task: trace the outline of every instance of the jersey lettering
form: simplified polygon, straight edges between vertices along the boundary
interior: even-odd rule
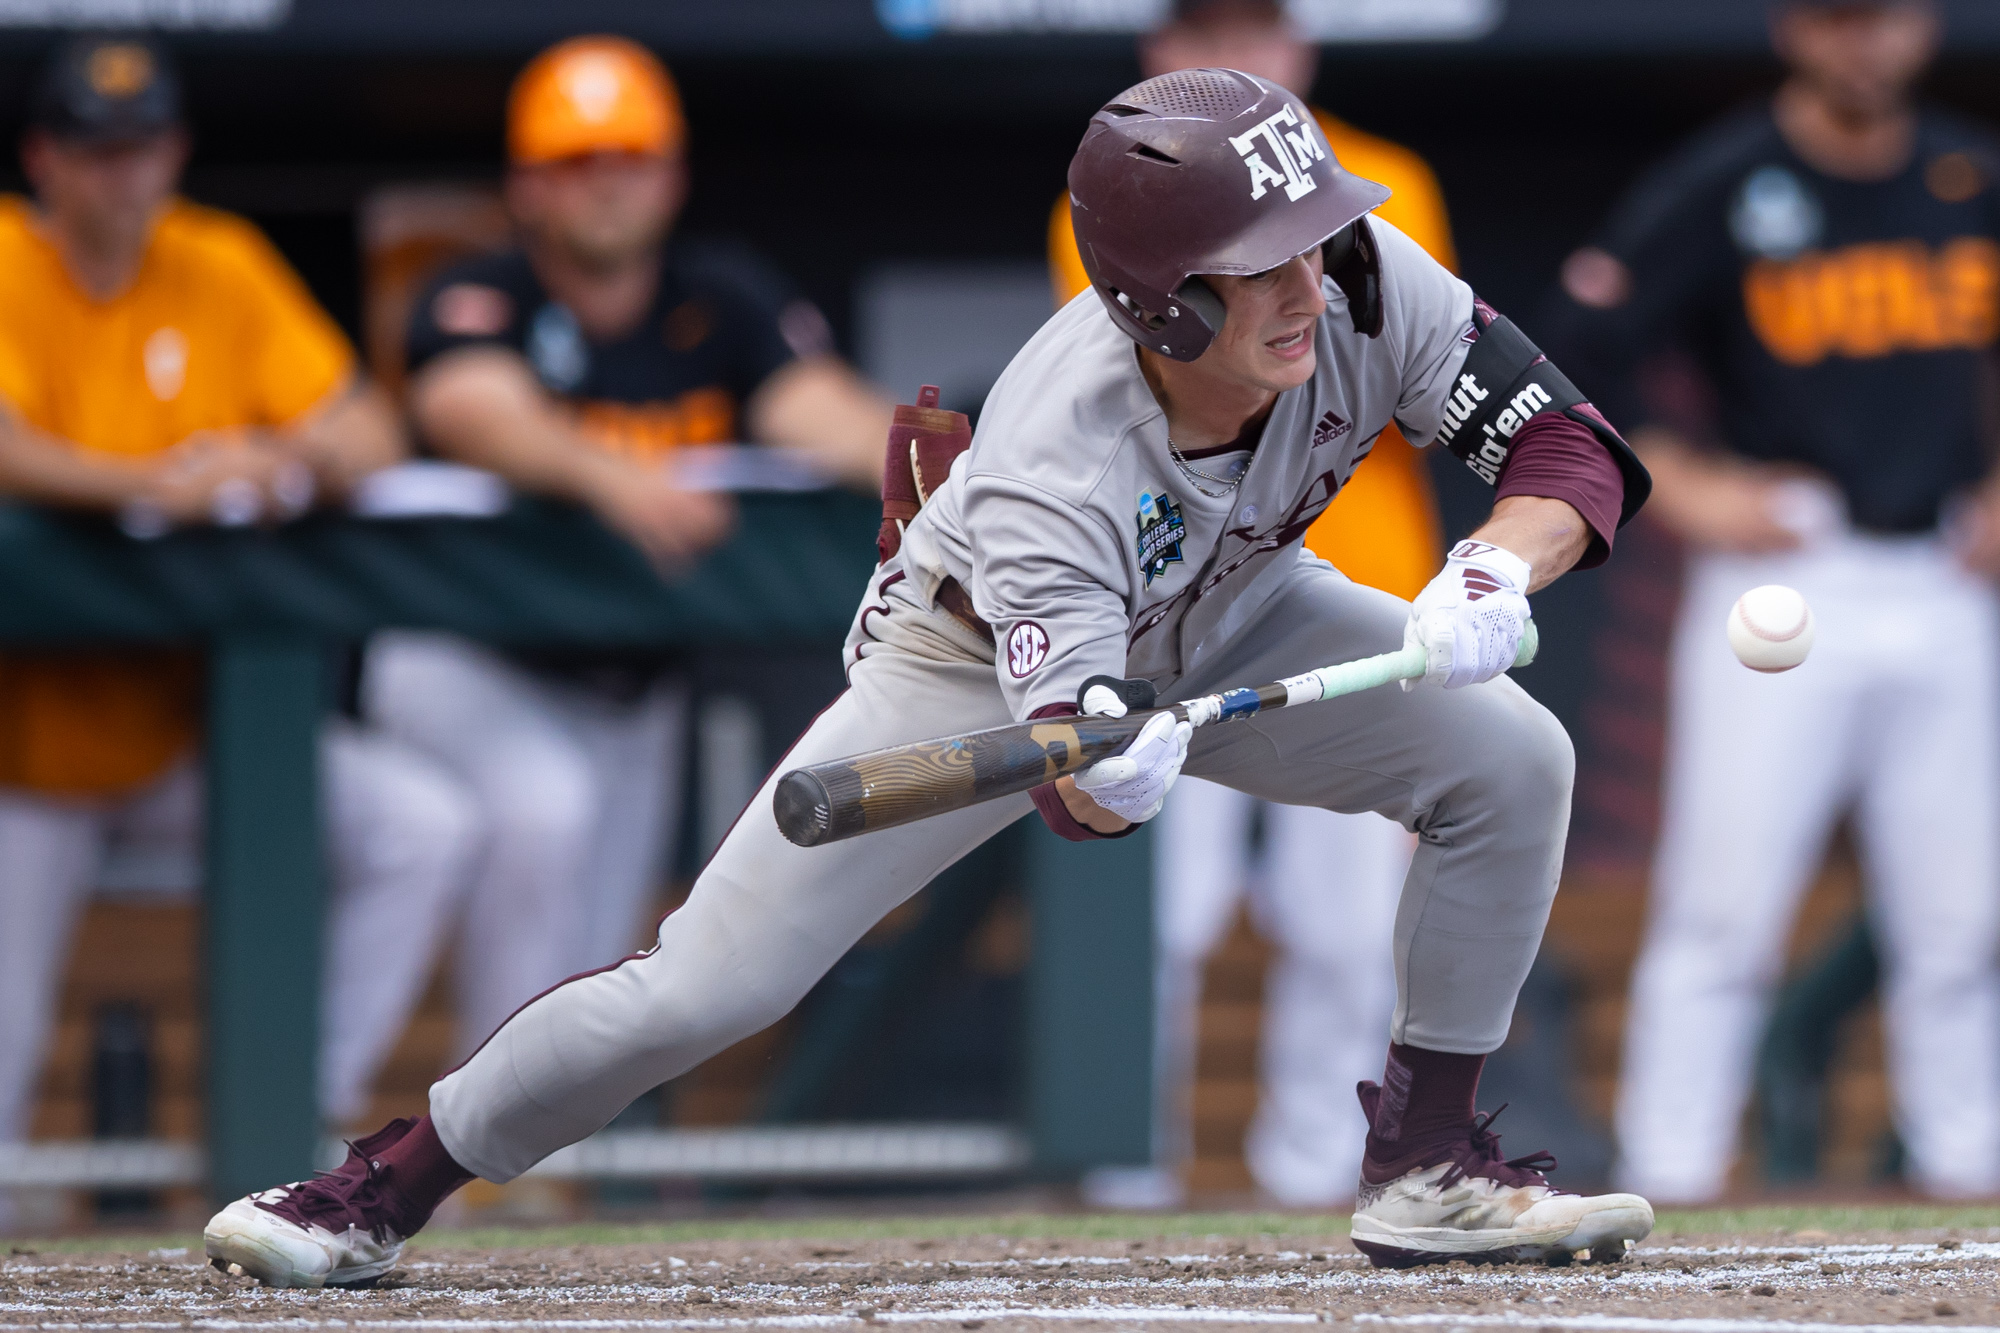
[[[688,391],[670,400],[634,403],[589,399],[573,404],[579,431],[596,444],[642,461],[656,460],[680,445],[732,442],[736,434],[736,404],[727,389],[704,387]]]
[[[1813,251],[1786,262],[1767,258],[1753,263],[1743,274],[1743,296],[1750,327],[1772,356],[1791,366],[1810,366],[1832,356],[1869,360],[1897,353],[1985,348],[2000,331],[2000,245],[1984,237],[1959,237],[1933,251],[1917,240],[1858,245],[1831,252]]]
[[[1442,426],[1436,439],[1490,485],[1496,485],[1512,449],[1512,440],[1533,417],[1547,411],[1564,411],[1586,400],[1568,380],[1510,320],[1495,316],[1485,323],[1464,364],[1456,387],[1445,403]]]

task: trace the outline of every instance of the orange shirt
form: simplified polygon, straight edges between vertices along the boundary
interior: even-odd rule
[[[139,272],[128,291],[98,302],[75,285],[25,200],[0,196],[0,402],[20,420],[81,450],[135,458],[160,454],[195,431],[292,425],[341,389],[353,373],[354,355],[345,338],[266,239],[247,221],[180,201],[158,219]],[[196,732],[199,675],[186,652],[120,651],[0,653],[0,783],[80,796],[129,788],[155,776],[191,745]]]
[[[1327,510],[1306,534],[1305,545],[1358,582],[1413,599],[1442,564],[1439,522],[1424,459],[1390,426]],[[1449,269],[1457,264],[1442,196],[1433,173],[1419,156],[1401,146],[1361,132],[1322,111],[1314,111],[1336,158],[1349,171],[1389,187],[1394,195],[1374,212],[1409,236]],[[1074,237],[1067,194],[1059,199],[1051,216],[1048,241],[1052,281],[1058,306],[1089,287]]]

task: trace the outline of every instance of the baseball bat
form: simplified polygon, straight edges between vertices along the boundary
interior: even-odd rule
[[[1038,720],[901,745],[793,770],[782,776],[774,792],[774,812],[782,834],[797,846],[810,847],[896,826],[1035,788],[1122,751],[1157,713],[1167,711],[1199,728],[1216,722],[1241,720],[1274,709],[1331,699],[1396,681],[1420,678],[1426,671],[1426,650],[1415,646],[1319,669],[1257,688],[1239,688],[1121,717],[1079,715]],[[1514,666],[1532,663],[1538,649],[1538,633],[1532,621],[1527,625]]]

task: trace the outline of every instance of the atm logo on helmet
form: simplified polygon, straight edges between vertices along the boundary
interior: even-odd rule
[[[1312,164],[1327,157],[1316,128],[1309,121],[1302,124],[1294,108],[1288,104],[1244,134],[1231,136],[1229,141],[1244,160],[1251,175],[1251,200],[1261,199],[1267,192],[1267,185],[1282,186],[1289,201],[1296,201],[1316,189],[1317,183],[1309,173]],[[1265,156],[1266,150],[1276,160],[1277,170]]]

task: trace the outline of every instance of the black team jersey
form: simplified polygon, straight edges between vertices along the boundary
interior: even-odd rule
[[[673,239],[665,248],[657,291],[644,317],[628,334],[606,343],[589,341],[568,309],[552,300],[519,250],[482,256],[445,269],[414,304],[406,336],[412,373],[444,353],[467,346],[499,346],[517,352],[574,422],[584,444],[660,465],[680,446],[743,441],[742,408],[769,376],[797,359],[831,351],[829,327],[817,309],[763,262],[740,248]],[[509,653],[524,665],[613,699],[634,699],[679,656],[657,649],[543,648]]]
[[[2000,153],[1987,134],[1938,112],[1921,114],[1912,161],[1892,178],[1864,183],[1824,175],[1791,151],[1765,107],[1714,126],[1642,180],[1618,208],[1596,243],[1625,263],[1633,279],[1629,295],[1611,309],[1586,309],[1565,296],[1557,318],[1564,366],[1614,420],[1637,424],[1650,416],[1636,388],[1634,371],[1647,356],[1671,345],[1694,360],[1711,381],[1721,442],[1751,460],[1805,464],[1840,487],[1856,527],[1888,534],[1933,529],[1946,500],[1988,472],[1991,434],[1984,407],[2000,307]]]
[[[663,458],[680,445],[742,441],[741,408],[768,376],[796,358],[830,351],[829,329],[818,311],[769,267],[743,249],[675,240],[665,248],[657,292],[636,328],[608,344],[588,341],[568,309],[550,299],[523,253],[512,251],[475,258],[443,271],[415,302],[406,340],[412,373],[443,352],[466,346],[499,345],[524,355],[543,386],[572,412],[580,434],[598,446],[649,460]]]

